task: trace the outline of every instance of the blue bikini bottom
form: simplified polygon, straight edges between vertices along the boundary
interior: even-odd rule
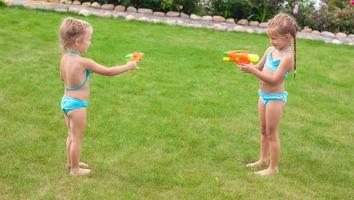
[[[65,95],[64,95],[61,102],[61,109],[66,115],[69,111],[73,110],[86,107],[88,106],[88,102],[80,100],[80,99],[75,98]]]
[[[259,89],[258,93],[263,102],[264,105],[268,105],[266,104],[271,101],[280,100],[284,102],[285,104],[287,101],[288,92],[285,91],[281,93],[265,93],[260,90]]]

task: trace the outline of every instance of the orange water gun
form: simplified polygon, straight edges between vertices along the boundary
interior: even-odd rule
[[[133,61],[140,62],[142,59],[144,55],[144,53],[139,52],[135,52],[130,54],[129,54],[124,57],[124,60],[127,62]]]
[[[239,50],[232,50],[224,52],[223,62],[224,61],[226,62],[231,61],[237,64],[250,64],[251,62],[254,63],[259,61],[259,56],[256,54],[250,54],[245,51]]]

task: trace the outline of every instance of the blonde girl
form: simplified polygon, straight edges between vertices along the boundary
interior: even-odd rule
[[[87,112],[88,100],[90,92],[90,75],[93,73],[109,76],[120,74],[137,68],[137,64],[135,61],[129,62],[122,66],[106,67],[97,63],[91,59],[80,56],[82,53],[87,51],[91,43],[91,39],[93,32],[93,28],[88,22],[70,17],[63,19],[60,29],[60,44],[63,54],[60,63],[60,76],[64,83],[64,94],[61,103],[61,110],[63,111],[68,133],[66,144],[67,156],[67,167],[70,171],[70,174],[74,176],[81,175],[88,175],[91,171],[86,163],[80,162],[81,146],[85,128],[87,123]]]

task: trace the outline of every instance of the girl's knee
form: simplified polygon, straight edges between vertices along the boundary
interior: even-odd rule
[[[76,145],[81,145],[82,141],[81,139],[74,139],[71,141],[71,145],[75,146]]]
[[[75,132],[71,132],[74,133],[70,136],[70,140],[73,142],[79,142],[80,140],[80,143],[83,137],[83,133],[81,131],[77,131]]]
[[[265,136],[266,136],[268,141],[272,141],[277,138],[278,133],[277,135],[278,129],[275,127],[269,126],[265,128]]]
[[[261,127],[261,134],[264,136],[268,135],[267,134],[267,130],[265,126],[263,127]]]
[[[278,127],[276,126],[267,126],[266,129],[267,134],[272,134],[278,132]]]
[[[277,134],[275,133],[270,133],[266,135],[267,139],[269,142],[274,142],[279,140],[277,139],[279,139]]]

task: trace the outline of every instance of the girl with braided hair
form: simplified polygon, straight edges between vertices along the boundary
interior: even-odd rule
[[[253,168],[268,164],[268,160],[270,165],[266,169],[255,172],[256,174],[264,176],[279,172],[278,163],[280,156],[280,151],[279,128],[284,106],[287,100],[288,93],[285,90],[285,78],[287,78],[290,71],[294,69],[294,78],[296,74],[296,35],[299,28],[296,21],[291,15],[280,13],[270,20],[267,29],[267,34],[270,39],[271,46],[265,52],[261,60],[255,65],[249,64],[239,65],[238,67],[242,72],[249,73],[260,79],[260,84],[258,106],[260,122],[260,128],[261,132],[260,139],[260,156],[258,161],[247,164],[247,167]]]

